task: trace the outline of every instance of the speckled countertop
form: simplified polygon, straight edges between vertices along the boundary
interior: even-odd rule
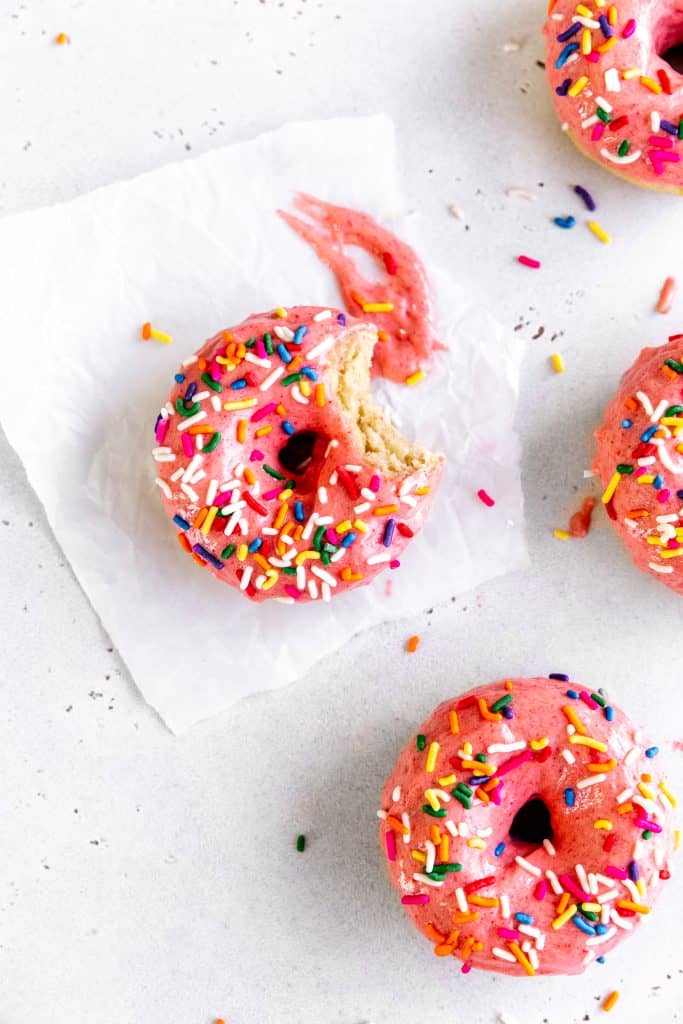
[[[651,312],[661,284],[678,267],[683,211],[681,200],[639,193],[585,163],[558,131],[546,93],[539,30],[544,5],[528,0],[473,6],[409,0],[234,0],[89,0],[8,0],[0,9],[1,119],[0,213],[47,204],[294,119],[387,110],[398,124],[406,194],[441,260],[466,279],[517,334],[526,351],[520,410],[531,568],[406,623],[363,634],[294,687],[250,699],[179,739],[170,735],[141,699],[61,556],[14,452],[0,442],[0,536],[2,543],[2,864],[0,898],[0,1019],[3,1023],[206,1024],[220,1015],[232,1024],[400,1024],[427,1019],[474,1024],[497,1022],[500,1013],[525,1024],[562,1024],[600,1018],[599,999],[615,987],[624,992],[613,1019],[677,1021],[683,993],[678,924],[682,898],[678,879],[645,927],[614,955],[580,979],[525,982],[472,974],[466,979],[429,953],[401,913],[382,871],[373,819],[381,785],[410,730],[445,696],[486,679],[559,670],[607,688],[660,743],[681,789],[683,756],[672,747],[683,735],[677,714],[681,601],[632,569],[601,520],[585,541],[562,545],[552,535],[583,495],[591,431],[624,366],[642,346],[680,328],[683,298],[666,319]],[[585,230],[585,214],[568,186],[578,180],[592,190],[615,243],[605,249]],[[513,262],[520,251],[543,260],[541,272],[528,271]],[[557,230],[549,217],[571,213],[578,219],[573,233]],[[546,360],[560,350],[568,372],[554,376]],[[416,656],[402,650],[411,632],[424,638]],[[535,202],[504,194],[510,185],[530,189]],[[292,849],[298,831],[309,837],[305,855]],[[58,48],[51,40],[64,30],[72,43]],[[462,208],[463,220],[448,214],[449,203]]]

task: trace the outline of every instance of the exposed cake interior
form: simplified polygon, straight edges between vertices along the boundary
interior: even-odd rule
[[[363,325],[349,329],[330,354],[330,363],[325,376],[326,388],[335,398],[355,444],[363,451],[368,461],[387,474],[400,474],[425,468],[429,473],[441,463],[442,457],[405,438],[389,420],[381,408],[374,404],[370,388],[370,367],[377,334],[373,328]]]

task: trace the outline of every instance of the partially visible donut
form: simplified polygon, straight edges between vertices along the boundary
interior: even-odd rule
[[[218,578],[234,586],[258,603],[270,598],[301,602],[325,599],[373,580],[383,569],[399,567],[401,552],[422,527],[443,469],[443,458],[407,441],[370,400],[369,371],[377,328],[330,308],[296,307],[257,315],[212,337],[181,367],[155,425],[157,483],[183,548]]]
[[[571,0],[552,0],[544,31],[547,43],[546,68],[556,111],[569,136],[587,156],[634,184],[678,193],[683,190],[683,91],[683,78],[660,56],[683,39],[683,11],[677,0],[590,0],[585,4]]]
[[[670,859],[676,839],[671,815],[676,802],[657,766],[658,749],[645,743],[629,719],[600,692],[590,693],[557,673],[554,677],[492,683],[439,706],[403,750],[381,794],[380,835],[391,878],[412,921],[431,942],[438,956],[457,958],[464,973],[473,967],[517,975],[579,973],[595,957],[611,951],[648,914],[663,882],[670,877]]]

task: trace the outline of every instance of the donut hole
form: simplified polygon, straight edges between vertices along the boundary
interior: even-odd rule
[[[327,436],[312,430],[301,430],[291,436],[285,444],[279,449],[278,460],[280,466],[287,474],[295,479],[297,493],[304,494],[315,488],[319,472],[319,468],[324,456],[329,440]]]
[[[539,795],[534,795],[517,810],[510,827],[509,834],[510,838],[516,841],[530,844],[539,845],[546,839],[552,839],[553,832],[550,812],[544,800]]]
[[[676,74],[683,75],[683,16],[680,12],[677,16],[667,17],[660,22],[655,31],[654,36],[657,54]]]

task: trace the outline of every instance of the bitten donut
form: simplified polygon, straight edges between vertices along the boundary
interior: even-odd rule
[[[683,132],[683,78],[660,56],[683,38],[683,13],[677,0],[595,0],[586,4],[569,0],[554,0],[544,28],[547,44],[546,69],[556,110],[566,132],[583,153],[633,184],[679,193],[683,188],[683,165],[681,159]]]
[[[154,457],[159,475],[156,481],[183,548],[216,577],[240,589],[255,602],[277,597],[290,603],[321,600],[370,581],[385,568],[398,568],[401,553],[423,524],[443,469],[443,458],[405,440],[370,399],[369,370],[377,332],[373,326],[328,308],[295,307],[252,316],[237,327],[216,334],[176,373],[173,388],[156,421]]]
[[[474,967],[515,975],[580,973],[590,961],[612,950],[649,912],[663,881],[670,879],[670,859],[676,840],[671,813],[677,802],[657,767],[658,748],[645,743],[629,719],[600,692],[589,692],[558,673],[548,678],[509,680],[484,686],[440,705],[404,749],[382,791],[380,837],[391,878],[413,923],[430,940],[437,956],[457,958],[464,974]]]
[[[605,488],[602,499],[611,522],[639,568],[654,575],[677,593],[683,592],[683,336],[673,336],[665,346],[643,349],[633,365],[625,374],[617,393],[605,411],[603,424],[596,433],[597,451],[593,465]]]

